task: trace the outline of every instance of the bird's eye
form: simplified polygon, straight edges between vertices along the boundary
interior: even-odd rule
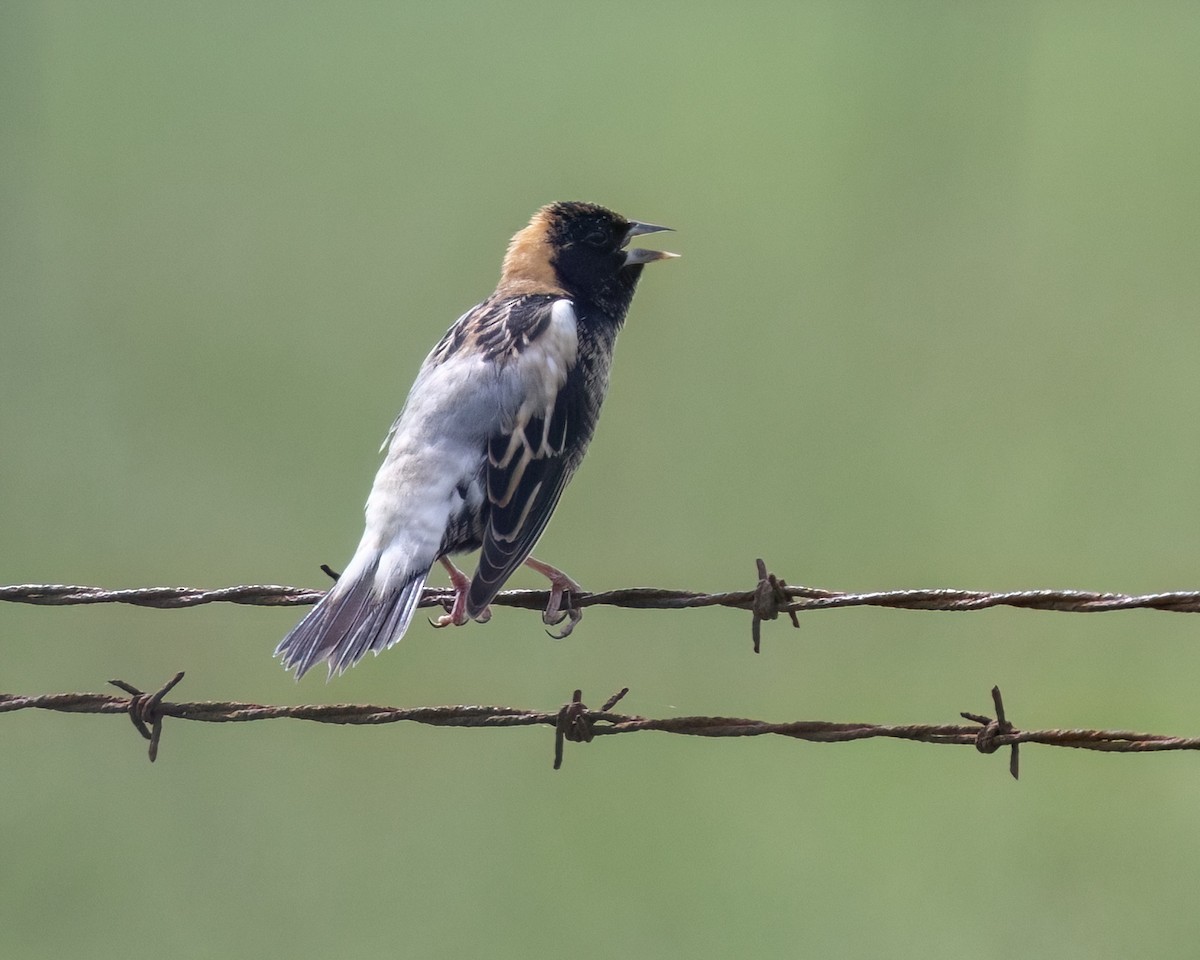
[[[606,246],[608,242],[608,238],[603,232],[597,231],[593,231],[583,238],[583,243],[590,246],[598,248]]]

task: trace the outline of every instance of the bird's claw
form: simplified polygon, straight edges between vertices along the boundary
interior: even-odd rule
[[[558,633],[547,631],[548,635],[555,639],[562,639],[568,636],[582,617],[582,609],[575,599],[585,591],[578,583],[561,571],[532,557],[528,557],[525,561],[526,565],[549,579],[551,587],[546,608],[542,615],[543,623],[548,626],[556,626],[569,619],[565,626]]]
[[[553,621],[547,620],[543,614],[543,621],[550,625],[556,625],[562,623],[564,619],[570,617],[565,626],[557,632],[549,630],[546,631],[547,635],[556,640],[563,640],[572,633],[576,625],[582,620],[583,614],[582,609],[575,607],[570,607]]]
[[[472,619],[465,611],[465,603],[461,608],[457,602],[452,606],[448,607],[446,612],[435,620],[430,617],[429,621],[431,626],[438,629],[450,626],[463,626]],[[492,612],[489,605],[475,618],[476,622],[485,623],[491,619]]]
[[[565,626],[558,632],[547,630],[547,634],[554,639],[561,640],[570,635],[583,616],[582,609],[573,603],[573,595],[570,589],[564,589],[554,585],[547,606],[542,615],[543,623],[548,626],[557,626],[567,621]]]

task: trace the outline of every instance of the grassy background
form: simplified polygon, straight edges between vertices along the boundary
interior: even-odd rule
[[[649,269],[624,335],[600,435],[538,551],[592,588],[639,584],[725,589],[749,587],[756,555],[789,580],[843,589],[1072,587],[1129,591],[1196,588],[1200,545],[1199,233],[1200,17],[1193,4],[1002,3],[635,4],[16,3],[0,11],[0,244],[0,582],[222,585],[243,582],[323,583],[317,563],[343,564],[355,545],[378,446],[424,354],[452,319],[491,290],[505,240],[544,201],[587,198],[679,230],[670,243],[685,259]],[[1200,770],[1193,756],[1122,757],[1028,749],[1021,784],[1007,780],[1004,758],[897,743],[703,742],[647,735],[572,749],[563,772],[550,773],[550,732],[170,724],[154,768],[125,719],[17,713],[0,720],[0,955],[124,957],[137,944],[182,957],[794,957],[1193,957],[1200,924],[1194,903]],[[751,656],[745,614],[592,611],[569,642],[548,641],[534,615],[500,609],[490,625],[436,633],[420,622],[401,646],[327,687],[315,675],[298,688],[269,657],[297,611],[218,607],[189,610],[0,608],[0,691],[99,690],[112,675],[149,687],[185,668],[181,698],[556,706],[580,685],[593,705],[624,684],[631,712],[902,722],[952,721],[1000,683],[1019,726],[1107,726],[1196,734],[1197,621],[1153,612],[1084,617],[999,610],[962,616],[855,609],[768,626],[764,654]]]

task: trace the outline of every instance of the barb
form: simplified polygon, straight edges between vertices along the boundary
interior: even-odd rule
[[[559,710],[556,720],[556,730],[553,769],[560,770],[563,760],[564,742],[590,742],[594,739],[595,733],[592,714],[582,702],[582,690],[576,689],[571,700]],[[599,714],[607,714],[630,690],[626,686],[609,698],[601,708]]]
[[[1002,744],[999,738],[1013,733],[1013,724],[1006,719],[1002,696],[998,686],[994,686],[991,692],[996,713],[996,719],[963,711],[960,716],[982,725],[976,736],[976,748],[980,753],[987,754],[996,752]],[[1010,774],[1015,779],[1019,779],[1019,742],[1011,741]]]
[[[547,726],[555,730],[555,769],[562,764],[563,741],[589,742],[595,738],[650,731],[696,737],[729,738],[772,735],[818,743],[837,743],[882,738],[933,744],[972,746],[986,754],[1007,746],[1013,748],[1009,771],[1016,777],[1016,747],[1025,743],[1105,752],[1138,753],[1200,749],[1200,737],[1180,737],[1116,730],[1053,729],[1021,731],[1005,718],[998,688],[992,691],[997,719],[965,713],[972,725],[938,724],[894,725],[816,721],[771,722],[752,719],[712,716],[652,718],[610,712],[626,691],[620,692],[596,712],[583,705],[581,691],[559,710],[542,711],[501,706],[460,705],[407,708],[366,704],[336,704],[276,706],[239,702],[171,702],[161,698],[180,677],[175,679],[147,702],[145,694],[119,681],[121,688],[134,692],[127,698],[100,693],[69,693],[29,696],[0,693],[0,714],[30,709],[89,714],[125,714],[145,724],[147,715],[160,732],[163,718],[215,723],[286,719],[348,725],[374,725],[403,722],[445,727],[502,727]]]
[[[156,760],[162,733],[162,713],[159,709],[162,700],[186,675],[180,671],[153,694],[147,694],[132,685],[117,679],[108,682],[131,695],[128,707],[128,714],[135,728],[142,737],[149,741],[148,757],[152,763]]]

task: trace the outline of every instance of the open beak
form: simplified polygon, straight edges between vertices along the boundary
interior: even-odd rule
[[[680,255],[670,252],[635,248],[627,251],[625,265],[643,264],[659,260],[676,258]],[[644,235],[673,230],[668,227],[634,221],[630,226],[621,245],[624,249],[633,238]]]

